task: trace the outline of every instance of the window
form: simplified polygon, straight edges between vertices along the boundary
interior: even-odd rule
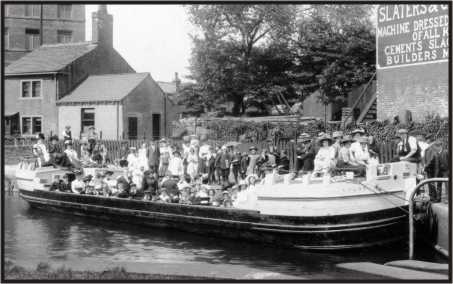
[[[40,31],[37,29],[26,29],[25,35],[26,37],[26,49],[31,50],[36,48],[39,47],[40,43]]]
[[[26,4],[25,7],[25,16],[28,17],[39,17],[40,15],[40,5],[32,4]]]
[[[25,135],[34,135],[42,132],[42,118],[38,116],[23,116],[22,119],[22,134]]]
[[[7,49],[9,48],[9,32],[7,28],[5,28],[4,31],[3,40],[4,44],[4,48]]]
[[[57,39],[58,43],[67,43],[72,42],[72,31],[68,31],[60,30],[61,31],[57,31]]]
[[[72,15],[72,5],[68,5],[67,4],[63,5],[58,5],[58,9],[57,14],[58,12],[58,18],[70,19]]]
[[[82,132],[87,132],[89,127],[93,126],[94,128],[95,124],[95,109],[93,108],[82,108],[81,111],[81,126]]]
[[[42,94],[41,89],[41,80],[29,80],[25,81],[21,81],[21,97],[24,98],[40,98]]]

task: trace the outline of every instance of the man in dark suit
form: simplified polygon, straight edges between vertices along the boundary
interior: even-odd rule
[[[149,168],[153,170],[153,171],[157,171],[159,166],[160,158],[160,152],[159,147],[155,141],[153,141],[152,143],[151,141],[148,151],[148,158]]]
[[[432,136],[426,136],[426,140],[430,145],[425,151],[423,162],[424,166],[424,171],[426,174],[427,178],[432,178],[441,177],[441,156],[440,154],[442,150],[441,141],[436,141],[432,142]],[[431,201],[436,202],[440,201],[441,195],[440,188],[434,184],[432,182],[429,186],[429,193]]]

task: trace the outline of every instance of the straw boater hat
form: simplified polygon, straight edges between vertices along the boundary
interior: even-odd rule
[[[341,143],[353,142],[354,141],[350,135],[346,135],[341,139]]]
[[[365,130],[364,130],[360,128],[357,128],[352,131],[352,135],[357,134],[355,133],[365,134]]]
[[[256,146],[251,146],[249,149],[250,151],[255,150],[257,151],[258,150]]]
[[[326,140],[330,142],[331,144],[332,142],[332,137],[331,139],[330,135],[326,134],[318,138],[319,143],[322,144],[324,140],[325,141]]]
[[[341,131],[334,131],[332,135],[333,140],[334,139],[337,138],[341,138],[343,136],[343,132]]]
[[[72,140],[67,140],[63,143],[66,145],[73,145],[73,144]]]

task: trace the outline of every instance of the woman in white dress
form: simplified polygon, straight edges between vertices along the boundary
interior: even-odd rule
[[[314,172],[322,172],[327,173],[335,164],[335,150],[332,146],[331,148],[332,140],[329,135],[325,135],[319,138],[319,142],[321,146],[318,152],[315,157],[314,164]]]
[[[47,150],[47,148],[44,142],[45,136],[41,133],[39,134],[38,135],[38,139],[37,143],[33,145],[32,150],[33,148],[33,153],[37,160],[38,167],[42,167],[42,166],[50,161],[50,156]]]
[[[198,176],[199,159],[198,154],[195,149],[194,147],[191,147],[188,154],[187,159],[188,166],[187,167],[187,174],[189,174],[191,178],[192,182],[195,181],[197,174]]]
[[[148,149],[146,141],[145,143],[143,143],[138,151],[138,163],[139,167],[144,169],[144,171],[149,170],[148,153]]]

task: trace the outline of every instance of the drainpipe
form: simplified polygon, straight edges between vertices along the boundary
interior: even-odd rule
[[[168,94],[164,93],[164,137],[167,137],[167,95]]]
[[[40,45],[43,45],[44,44],[43,39],[43,4],[41,4],[40,7]]]
[[[116,113],[116,124],[117,132],[116,130],[117,134],[117,138],[119,141],[119,102],[117,102]]]

